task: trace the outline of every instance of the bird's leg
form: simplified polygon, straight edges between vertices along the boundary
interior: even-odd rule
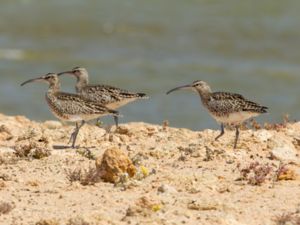
[[[118,127],[118,116],[114,116],[116,115],[113,116],[116,127],[117,129]]]
[[[113,118],[115,123],[116,129],[118,128],[118,116],[115,116],[114,114]],[[99,127],[101,127],[102,123],[100,120],[101,119],[97,119],[96,125]],[[111,125],[108,129],[109,129],[109,133],[112,127]]]
[[[224,125],[225,124],[221,123],[221,132],[215,139],[216,142],[220,137],[224,135],[225,131],[224,130]]]
[[[239,136],[239,127],[237,124],[236,129],[236,134],[235,138],[234,149],[236,149]]]
[[[71,143],[72,140],[74,140],[75,135],[78,129],[78,124],[76,121],[75,126],[75,128],[71,135],[69,140],[68,143],[68,144]]]
[[[73,140],[72,143],[72,148],[75,148],[75,145],[78,134],[80,129],[85,123],[85,122],[83,119],[81,123],[78,127],[78,123],[76,123],[76,128],[72,134],[70,140],[72,139]]]
[[[113,114],[114,123],[115,121],[116,131],[118,130],[118,116],[114,115]],[[108,127],[107,133],[112,133],[112,129],[113,125],[112,125]]]

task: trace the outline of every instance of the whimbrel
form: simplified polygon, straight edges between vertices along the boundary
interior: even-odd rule
[[[185,85],[174,88],[167,92],[167,94],[177,90],[184,89],[189,89],[197,92],[200,96],[203,105],[208,110],[210,114],[217,122],[221,124],[221,133],[214,139],[217,140],[224,134],[224,125],[234,125],[236,129],[236,133],[234,145],[236,149],[239,136],[239,127],[241,123],[251,118],[259,115],[263,113],[267,113],[268,108],[246,99],[242,95],[238,94],[225,92],[212,92],[210,86],[206,82],[202,81],[195,81],[191,84]]]
[[[146,94],[142,93],[135,93],[122,89],[107,85],[89,85],[88,78],[88,73],[86,69],[81,67],[76,67],[71,70],[59,73],[58,75],[68,74],[76,77],[77,81],[75,88],[77,93],[86,99],[102,104],[109,108],[113,109],[117,109],[129,103],[138,99],[147,99],[149,98]],[[116,126],[118,126],[118,117],[114,116]]]
[[[45,82],[49,84],[49,88],[46,94],[46,100],[49,106],[51,111],[57,118],[61,120],[66,121],[76,122],[76,127],[70,138],[69,143],[72,141],[72,148],[74,148],[78,133],[80,129],[85,123],[86,121],[100,117],[106,115],[111,114],[118,117],[118,112],[110,109],[106,107],[101,104],[94,102],[85,99],[79,95],[75,94],[60,92],[60,83],[57,74],[53,73],[47,73],[49,74],[40,77],[28,80],[22,83],[21,86],[31,82],[35,82],[40,81]],[[78,121],[82,121],[79,126]]]

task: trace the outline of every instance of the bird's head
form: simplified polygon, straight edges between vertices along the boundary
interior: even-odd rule
[[[172,89],[167,92],[167,94],[168,94],[174,91],[179,90],[192,90],[197,92],[201,94],[210,93],[211,93],[211,89],[209,85],[205,82],[200,80],[197,80],[190,84],[180,86]]]
[[[77,80],[83,81],[87,81],[88,79],[88,73],[86,69],[82,67],[77,67],[73,68],[73,69],[69,71],[65,71],[58,74],[60,76],[64,74],[72,75],[73,76],[77,78]]]
[[[22,83],[21,86],[22,86],[28,83],[35,82],[44,82],[49,84],[50,85],[57,85],[59,82],[58,75],[55,73],[49,73],[45,75],[37,78],[30,79]]]

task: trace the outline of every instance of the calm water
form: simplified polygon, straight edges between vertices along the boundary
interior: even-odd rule
[[[151,100],[133,103],[121,109],[123,116],[122,121],[144,121],[154,123],[160,123],[167,118],[172,126],[187,127],[194,129],[217,128],[216,124],[199,103],[199,97],[192,93],[182,91],[168,96],[164,95],[166,91],[180,84],[184,84],[199,79],[207,81],[214,90],[224,90],[241,93],[249,98],[270,107],[270,114],[260,117],[259,121],[279,121],[284,113],[289,113],[293,119],[300,119],[300,34],[300,0],[277,1],[271,0],[232,1],[202,0],[85,0],[54,0],[50,1],[30,0],[1,0],[0,8],[0,112],[12,115],[21,114],[36,120],[54,119],[44,100],[44,94],[47,88],[44,84],[34,84],[23,87],[18,86],[24,80],[50,72],[62,71],[79,65],[89,69],[91,83],[103,83],[122,87],[129,90],[146,92],[151,96]],[[65,76],[62,82],[64,91],[73,91],[74,80]],[[105,120],[112,123],[112,119]]]

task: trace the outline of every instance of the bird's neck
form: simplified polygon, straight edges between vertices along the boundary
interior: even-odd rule
[[[202,102],[204,105],[208,105],[207,104],[210,98],[212,93],[209,91],[198,91],[199,94]]]
[[[77,93],[80,93],[82,89],[88,85],[88,79],[84,78],[85,79],[78,78],[75,88]]]
[[[50,83],[48,91],[48,93],[53,94],[59,91],[60,89],[60,83],[56,82],[58,83]]]

